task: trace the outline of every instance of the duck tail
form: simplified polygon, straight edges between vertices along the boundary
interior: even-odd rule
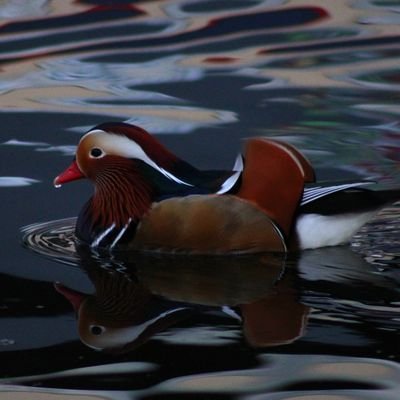
[[[248,141],[245,152],[245,164],[242,176],[242,184],[236,196],[256,204],[280,227],[287,238],[290,233],[294,216],[302,196],[304,184],[315,180],[314,170],[309,162],[298,150],[286,143],[269,139],[255,138]]]

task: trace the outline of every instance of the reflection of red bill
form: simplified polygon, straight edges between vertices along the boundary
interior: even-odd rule
[[[81,293],[68,288],[63,285],[59,283],[54,283],[54,287],[58,293],[62,294],[71,304],[77,314],[79,310],[83,301],[87,296],[87,295]]]

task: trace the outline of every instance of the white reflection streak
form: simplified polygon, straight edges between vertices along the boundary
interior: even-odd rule
[[[24,177],[23,177],[2,176],[1,178],[0,176],[0,187],[15,187],[28,186],[32,184],[40,182],[40,181],[35,179]]]
[[[4,145],[23,146],[33,146],[31,147],[40,146],[48,146],[48,143],[42,142],[24,141],[23,141],[16,139],[11,139],[7,141],[2,143]]]

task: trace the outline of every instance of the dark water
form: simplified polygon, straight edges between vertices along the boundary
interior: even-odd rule
[[[87,182],[79,182],[54,190],[51,181],[69,163],[80,135],[93,125],[110,120],[130,121],[146,128],[179,155],[201,168],[230,168],[246,137],[261,135],[278,137],[296,145],[311,159],[319,178],[375,178],[385,187],[400,184],[399,155],[400,138],[399,111],[400,8],[397,1],[323,1],[313,2],[269,0],[163,1],[9,1],[0,3],[1,177],[2,256],[0,288],[0,399],[203,399],[326,399],[337,400],[398,399],[400,391],[399,345],[400,303],[398,264],[400,255],[398,208],[392,206],[357,235],[350,246],[309,251],[286,258],[269,256],[214,258],[163,257],[134,255],[128,260],[91,256],[71,243],[71,219],[50,223],[46,222],[75,216],[92,190]],[[81,305],[79,319],[62,293]],[[20,228],[35,223],[22,233]]]

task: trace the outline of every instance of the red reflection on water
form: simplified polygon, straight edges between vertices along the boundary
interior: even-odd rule
[[[88,23],[107,22],[114,20],[124,19],[134,17],[145,14],[145,12],[136,6],[128,4],[118,4],[110,6],[104,5],[91,7],[84,11],[72,14],[52,16],[27,20],[8,22],[0,26],[0,33],[18,33],[30,31],[45,31],[45,30],[62,28],[74,26],[83,26]]]
[[[230,15],[223,15],[218,18],[211,19],[197,29],[177,32],[171,35],[167,35],[163,32],[150,37],[142,37],[134,34],[121,40],[121,34],[108,36],[106,41],[103,34],[98,40],[77,41],[72,34],[70,42],[67,37],[62,37],[43,52],[43,38],[38,38],[36,44],[34,37],[28,53],[20,52],[17,56],[4,57],[2,61],[9,62],[24,59],[41,57],[45,55],[66,54],[87,52],[98,53],[119,50],[125,51],[129,49],[136,51],[140,49],[151,50],[155,48],[169,51],[171,46],[182,46],[186,47],[195,46],[202,42],[232,40],[232,35],[249,34],[267,30],[289,28],[295,26],[301,26],[318,21],[328,16],[327,11],[319,7],[293,7],[281,9],[266,10],[255,13],[246,13]],[[106,5],[92,7],[82,12],[74,14],[11,22],[0,28],[0,33],[15,33],[54,30],[53,34],[59,33],[63,35],[63,29],[70,28],[82,29],[89,25],[97,23],[105,23],[122,20],[126,25],[126,19],[143,15],[144,11],[130,4],[118,4],[112,6]],[[16,39],[14,47],[18,47],[20,39]],[[219,60],[211,60],[211,62],[228,62]],[[26,46],[23,39],[22,46]],[[140,22],[145,24],[146,20]]]
[[[384,132],[379,140],[377,140],[376,145],[377,147],[384,156],[384,157],[388,159],[396,162],[400,162],[400,136],[398,132]]]
[[[219,56],[221,57],[216,56],[214,57],[208,57],[203,59],[203,62],[212,63],[232,63],[238,60],[239,60],[239,58],[224,56]]]

